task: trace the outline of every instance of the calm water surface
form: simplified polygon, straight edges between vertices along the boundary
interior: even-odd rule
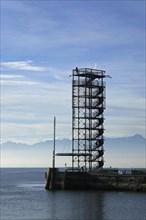
[[[1,171],[1,193],[0,197],[1,213],[0,211],[1,220],[146,220],[146,194],[144,193],[129,192],[87,191],[46,191],[44,187],[45,185],[44,177],[44,173],[48,169],[40,168],[34,169],[30,168],[24,169],[6,169],[2,168]]]

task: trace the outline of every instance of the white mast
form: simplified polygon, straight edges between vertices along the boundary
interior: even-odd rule
[[[55,155],[56,141],[56,117],[54,117],[54,141],[53,154],[53,168],[55,168]]]

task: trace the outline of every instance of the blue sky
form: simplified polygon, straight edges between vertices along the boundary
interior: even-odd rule
[[[107,79],[106,97],[105,126],[105,136],[110,137],[117,137],[130,136],[136,134],[145,135],[145,26],[145,1],[110,1],[54,1],[28,0],[22,1],[2,0],[1,3],[1,130],[2,142],[11,141],[30,143],[34,143],[53,138],[53,120],[54,114],[57,118],[57,138],[71,138],[71,90],[72,88],[70,75],[75,67],[83,68],[85,67],[101,69],[105,70],[107,74],[112,76],[112,79]]]

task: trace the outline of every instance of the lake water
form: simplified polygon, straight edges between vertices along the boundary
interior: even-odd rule
[[[15,168],[11,169],[1,168],[1,192],[0,197],[1,213],[0,211],[1,220],[146,220],[146,193],[135,192],[95,191],[94,190],[88,191],[46,191],[45,186],[44,173],[48,170],[44,168],[19,168],[21,169]]]

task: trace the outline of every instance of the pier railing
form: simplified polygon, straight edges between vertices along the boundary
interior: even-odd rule
[[[99,170],[96,172],[111,173],[115,174],[128,175],[146,175],[146,168],[104,168]],[[60,167],[56,169],[58,170],[56,171],[61,172],[69,171],[72,172],[77,172],[81,171],[82,173],[83,169],[77,169],[79,168],[72,169],[72,167]],[[88,173],[88,170],[87,171]]]

